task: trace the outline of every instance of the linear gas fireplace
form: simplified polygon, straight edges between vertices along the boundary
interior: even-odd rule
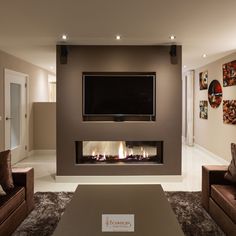
[[[163,141],[75,141],[76,153],[76,163],[79,164],[140,164],[163,164]]]

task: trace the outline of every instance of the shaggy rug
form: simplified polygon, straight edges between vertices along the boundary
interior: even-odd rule
[[[60,218],[64,211],[66,206],[70,201],[74,193],[68,192],[37,192],[34,196],[35,203],[35,207],[34,209],[18,228],[12,236],[50,236],[55,229]],[[201,192],[166,192],[166,195],[177,218],[186,236],[221,236],[225,235],[208,214],[202,207],[200,202],[201,196]]]

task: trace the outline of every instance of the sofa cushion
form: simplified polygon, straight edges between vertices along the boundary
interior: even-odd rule
[[[14,188],[13,180],[12,176],[11,163],[11,154],[10,150],[8,150],[6,151],[0,152],[0,184],[5,192],[7,192]]]
[[[211,185],[211,196],[212,198],[224,211],[231,219],[235,224],[236,222],[236,187],[232,185]]]
[[[0,186],[0,196],[6,195],[6,192],[3,190],[1,184]]]
[[[25,200],[25,188],[23,187],[15,187],[15,188],[8,192],[8,194],[4,196],[0,196],[0,224]]]
[[[227,173],[226,171],[224,178],[234,183],[236,183],[236,144],[232,143],[231,144],[231,151],[232,159],[228,168]]]

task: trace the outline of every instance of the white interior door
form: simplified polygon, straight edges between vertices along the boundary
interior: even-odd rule
[[[12,154],[12,163],[15,163],[23,159],[27,156],[28,137],[27,126],[27,75],[9,70],[6,69],[5,72],[5,150],[10,149]]]

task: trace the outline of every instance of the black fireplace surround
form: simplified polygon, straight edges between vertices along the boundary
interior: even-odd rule
[[[76,164],[115,164],[113,165],[120,164],[163,164],[163,141],[75,141]]]

